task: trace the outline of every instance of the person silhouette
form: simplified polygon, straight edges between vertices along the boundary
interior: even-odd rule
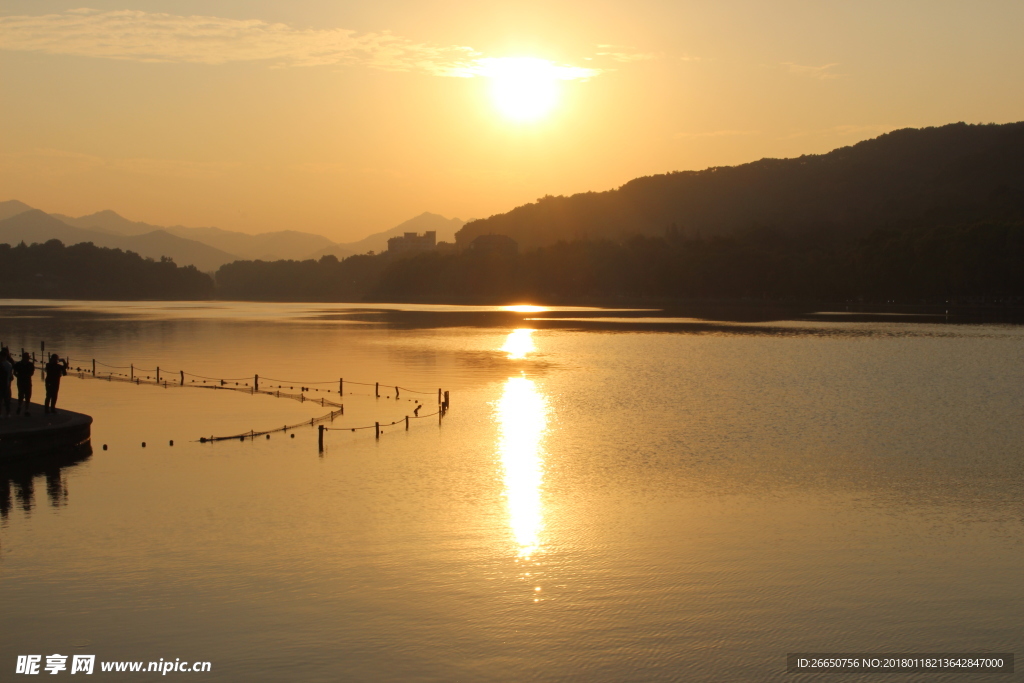
[[[16,414],[21,414],[22,404],[24,402],[26,418],[30,416],[29,412],[32,390],[32,377],[35,372],[35,367],[33,362],[29,353],[23,351],[22,355],[22,359],[13,365],[13,371],[17,381],[18,396],[17,403]]]
[[[11,391],[11,384],[14,378],[13,367],[13,361],[10,356],[9,350],[6,346],[0,349],[0,412],[5,417],[10,417]]]
[[[68,362],[66,359],[61,361],[56,353],[50,355],[50,359],[45,368],[46,373],[44,382],[45,388],[44,412],[49,413],[57,413],[55,406],[60,386],[60,379],[67,374]]]

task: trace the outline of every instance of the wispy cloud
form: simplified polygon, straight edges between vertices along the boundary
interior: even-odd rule
[[[624,63],[653,60],[657,58],[657,54],[640,52],[630,47],[607,44],[601,44],[597,46],[600,51],[595,54],[600,57],[604,57],[613,61]]]
[[[883,134],[901,128],[890,124],[844,124],[828,128],[797,131],[788,134],[784,138],[799,138],[812,136],[833,137],[858,137],[865,139]]]
[[[159,177],[169,177],[205,180],[220,178],[238,170],[242,165],[235,162],[209,162],[174,159],[144,158],[137,157],[127,158],[102,157],[73,151],[41,148],[18,152],[0,153],[0,166],[7,172],[41,175],[50,178],[70,175],[95,173],[99,171]]]
[[[707,132],[691,133],[680,132],[673,135],[673,138],[678,139],[711,138],[757,135],[762,131],[754,130],[742,130],[727,129]]]
[[[820,66],[814,66],[802,65],[791,62],[785,62],[781,65],[787,68],[789,73],[796,74],[820,80],[829,80],[839,78],[840,75],[832,72],[831,69],[839,65],[836,63],[831,63]]]
[[[437,45],[413,41],[389,32],[361,33],[346,29],[298,29],[285,24],[268,22],[256,19],[243,20],[209,16],[183,16],[134,10],[100,11],[84,8],[55,14],[0,17],[0,49],[130,61],[217,64],[233,62],[264,61],[278,67],[360,64],[383,70],[418,72],[440,76],[467,77],[486,75],[490,59],[471,47],[458,45]],[[602,70],[556,65],[561,79],[586,78],[597,75]]]

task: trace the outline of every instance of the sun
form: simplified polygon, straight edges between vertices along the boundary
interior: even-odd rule
[[[496,107],[503,116],[514,121],[523,122],[537,121],[548,115],[558,103],[560,91],[560,83],[565,77],[560,71],[560,67],[544,59],[528,57],[489,58],[482,73],[489,78],[492,98]]]

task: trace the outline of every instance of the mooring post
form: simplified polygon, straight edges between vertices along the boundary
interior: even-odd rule
[[[449,407],[449,391],[445,390],[447,391],[444,391],[444,407],[445,411],[447,411]]]
[[[180,370],[180,383],[182,387],[184,384],[184,374],[183,370]]]
[[[324,438],[324,433],[325,429],[324,425],[319,425],[318,433],[318,440],[319,452],[323,454],[324,446],[323,442]]]
[[[379,382],[376,382],[375,385],[375,394],[376,398],[379,398]]]
[[[343,378],[339,378],[339,396],[343,396]]]
[[[130,364],[130,380],[134,381],[134,368],[133,364],[134,363]]]
[[[92,359],[92,376],[94,376],[95,378],[96,372],[96,363],[95,359]]]
[[[375,438],[379,439],[380,435],[380,424],[379,422],[375,422]]]
[[[41,341],[41,354],[45,354],[45,341]]]
[[[156,381],[158,385],[160,382],[160,369],[158,365],[156,368]]]
[[[441,405],[442,401],[442,390],[440,387],[438,390],[438,405]]]
[[[409,430],[409,417],[407,414],[405,417],[405,429],[408,430]]]
[[[396,399],[397,401],[400,397],[400,395],[399,388],[397,385],[395,387]]]
[[[257,373],[254,378],[254,391],[259,391],[259,377]]]

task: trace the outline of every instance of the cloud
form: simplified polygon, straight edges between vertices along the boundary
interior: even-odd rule
[[[560,80],[586,80],[601,73],[601,69],[556,64],[546,60],[528,57],[505,57],[499,58],[484,57],[476,59],[471,66],[467,67],[465,74],[459,73],[455,75],[494,77],[532,77],[551,81]]]
[[[676,139],[710,138],[743,136],[760,134],[761,131],[753,130],[737,130],[727,129],[715,131],[698,133],[675,133],[672,137]]]
[[[635,51],[633,48],[608,44],[599,44],[598,48],[606,51],[596,52],[597,56],[605,57],[618,62],[626,63],[652,60],[657,58],[657,55],[653,53],[643,53]]]
[[[7,172],[14,170],[19,173],[45,176],[49,178],[71,175],[88,174],[103,171],[127,174],[207,180],[224,177],[240,168],[241,164],[233,162],[208,162],[173,159],[143,158],[110,158],[65,150],[40,148],[26,151],[0,154],[0,166]]]
[[[785,137],[789,139],[816,136],[840,137],[853,136],[864,138],[874,137],[900,128],[900,126],[885,124],[845,124],[823,129],[804,130],[791,133]]]
[[[0,49],[108,59],[149,62],[193,63],[214,65],[232,62],[265,61],[279,67],[360,64],[383,70],[418,72],[441,76],[471,77],[482,55],[471,47],[454,45],[435,45],[417,42],[386,32],[360,34],[349,29],[298,29],[285,24],[207,16],[183,16],[134,10],[102,11],[82,8],[55,14],[0,17]]]
[[[838,63],[832,63],[821,66],[810,66],[802,65],[791,62],[785,62],[781,65],[788,68],[789,73],[801,75],[820,80],[829,80],[839,78],[839,74],[833,73],[829,70],[838,65]]]

